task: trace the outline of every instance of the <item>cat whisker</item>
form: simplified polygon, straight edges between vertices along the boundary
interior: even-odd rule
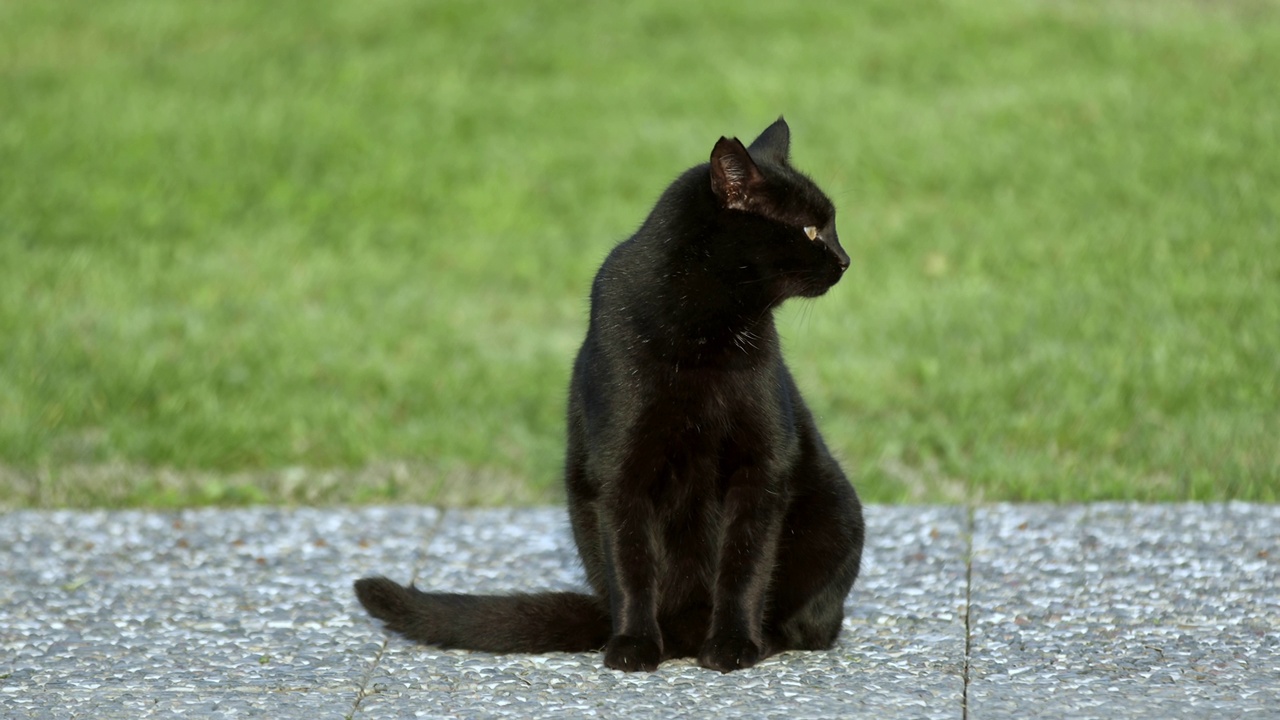
[[[805,319],[806,327],[811,327],[813,316],[813,309],[815,305],[812,298],[807,298],[803,308],[803,312]]]
[[[734,334],[733,343],[738,349],[745,353],[748,353],[747,346],[754,350],[759,350],[758,345],[753,341],[760,340],[759,336],[749,330],[743,330]]]
[[[755,279],[739,281],[739,285],[748,285],[757,284],[770,281],[785,275],[787,273],[778,273],[771,275]]]

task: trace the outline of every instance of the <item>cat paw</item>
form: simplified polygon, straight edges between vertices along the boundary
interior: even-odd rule
[[[647,638],[623,635],[611,637],[605,649],[605,663],[607,667],[627,672],[656,670],[660,661],[661,649],[657,643]]]
[[[725,673],[754,666],[762,657],[764,653],[759,645],[747,638],[733,635],[715,636],[705,641],[699,653],[698,660],[701,666]]]

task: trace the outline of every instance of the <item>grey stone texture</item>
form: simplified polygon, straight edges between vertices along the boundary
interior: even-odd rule
[[[1082,506],[869,507],[864,572],[848,599],[844,632],[831,652],[782,654],[744,671],[723,675],[687,661],[666,662],[656,673],[627,674],[605,669],[598,654],[494,655],[420,647],[387,635],[362,612],[350,589],[354,578],[377,573],[432,589],[466,592],[580,588],[582,581],[563,508],[463,510],[418,508],[184,510],[171,512],[16,511],[0,514],[0,718],[452,718],[682,717],[769,718],[1280,717],[1280,507],[1261,505],[1099,505]]]
[[[1076,718],[1179,718],[1280,717],[1280,507],[1240,505],[1099,505],[1083,506],[999,506],[975,510],[970,595],[969,717],[979,718],[1028,717],[1030,709],[1041,708],[1049,716]]]

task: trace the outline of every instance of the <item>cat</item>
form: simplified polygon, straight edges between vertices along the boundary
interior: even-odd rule
[[[841,628],[844,601],[858,575],[864,539],[862,508],[856,492],[828,450],[782,358],[772,312],[784,299],[821,296],[838,281],[851,262],[838,241],[833,204],[810,179],[793,168],[789,160],[790,128],[781,117],[748,146],[721,136],[707,162],[687,171],[668,187],[635,235],[613,248],[594,279],[588,332],[574,363],[569,396],[565,480],[572,531],[591,591],[492,596],[424,592],[377,576],[355,582],[359,602],[388,628],[422,644],[496,652],[603,651],[605,666],[624,671],[651,671],[667,658],[695,657],[702,666],[724,672],[747,668],[775,652],[831,648]]]

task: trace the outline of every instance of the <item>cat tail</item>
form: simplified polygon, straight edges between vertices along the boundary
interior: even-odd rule
[[[602,649],[610,637],[611,623],[606,603],[598,597],[579,593],[553,592],[499,596],[423,592],[412,586],[404,587],[384,577],[371,577],[355,581],[357,598],[370,614],[385,622],[387,628],[411,640],[444,648],[468,649],[500,653],[584,652]]]

